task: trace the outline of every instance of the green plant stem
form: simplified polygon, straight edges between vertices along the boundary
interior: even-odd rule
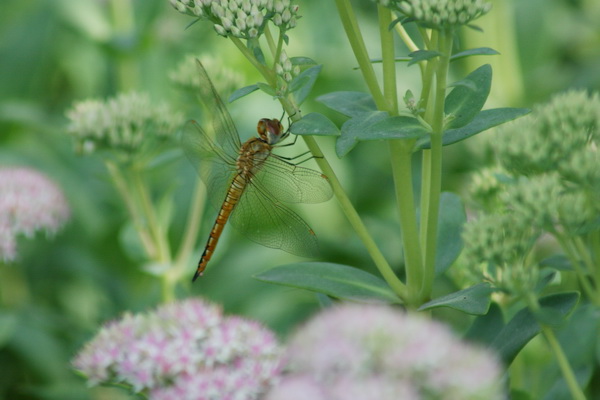
[[[593,301],[597,301],[598,296],[596,294],[587,277],[586,271],[584,271],[580,263],[580,257],[578,256],[578,252],[575,245],[572,241],[570,237],[556,230],[550,231],[559,243],[565,254],[570,261],[572,266],[576,273],[582,289],[587,298]]]
[[[563,376],[571,393],[572,398],[576,400],[586,400],[586,398],[580,387],[570,364],[552,329],[542,323],[540,323],[542,334],[546,340],[556,359]],[[537,299],[533,293],[529,292],[524,295],[524,298],[529,308],[535,316],[539,312],[541,308]]]
[[[406,285],[398,278],[372,238],[363,222],[350,201],[330,165],[324,157],[314,138],[310,136],[303,136],[305,143],[313,155],[322,172],[328,177],[333,189],[334,194],[338,201],[342,210],[348,219],[351,225],[365,246],[375,264],[383,277],[398,296],[404,300],[408,299],[408,293]]]
[[[273,71],[269,69],[258,60],[256,58],[252,52],[244,45],[240,39],[232,36],[229,37],[234,44],[251,63],[261,74],[267,81],[268,84],[273,87],[276,87],[276,79],[275,75]]]
[[[128,211],[133,221],[135,227],[145,251],[149,258],[154,258],[156,255],[156,248],[152,239],[148,231],[138,208],[130,190],[130,185],[128,185],[116,164],[111,161],[107,160],[105,164],[113,182],[117,190],[125,204]]]
[[[548,343],[556,358],[563,376],[571,393],[571,396],[576,400],[587,400],[579,385],[570,364],[555,335],[553,330],[546,326],[542,325],[542,333]]]
[[[375,264],[382,276],[398,296],[403,300],[407,299],[408,292],[405,284],[398,278],[372,238],[363,222],[355,209],[330,165],[320,149],[315,139],[310,136],[302,136],[306,144],[322,172],[329,180],[336,198],[342,210],[353,228],[365,246]],[[299,107],[287,98],[281,98],[281,103],[287,114],[292,116],[292,120],[297,121],[300,117],[291,113]]]
[[[416,211],[412,180],[412,148],[415,142],[414,140],[391,140],[388,141],[395,191],[399,212],[405,261],[407,296],[406,301],[407,305],[416,305],[416,298],[422,277],[422,262],[418,235]],[[386,111],[391,115],[398,115],[398,99],[396,87],[396,72],[393,34],[388,28],[392,21],[392,12],[387,8],[379,5],[378,9],[380,36],[382,51],[383,80],[384,96],[389,107]]]
[[[110,0],[109,4],[114,36],[121,39],[126,38],[134,34],[134,12],[131,0]],[[127,91],[135,89],[138,83],[138,75],[133,58],[127,55],[120,55],[117,59],[117,68],[118,86],[121,91]],[[119,40],[114,41],[119,43]]]
[[[400,23],[396,23],[394,27],[397,33],[410,52],[413,52],[419,50],[418,46],[417,46],[404,28],[404,26]],[[425,69],[428,61],[422,61],[418,63],[421,73],[422,77],[425,73]],[[396,18],[398,17],[394,14],[391,14]]]
[[[274,55],[277,51],[277,47],[274,40],[268,25],[266,25],[265,28],[264,33],[270,52]],[[275,58],[273,61],[274,66],[277,61]]]
[[[597,273],[594,271],[598,269],[594,262],[589,250],[584,243],[581,237],[577,236],[572,238],[574,246],[581,258],[583,262],[586,267],[585,275],[580,278],[586,281],[590,287],[593,292],[590,300],[596,305],[600,306],[600,291],[599,287],[600,281],[596,281]],[[592,282],[592,284],[589,284],[588,277]]]
[[[185,267],[194,249],[198,235],[206,198],[206,191],[204,186],[198,178],[197,180],[195,190],[189,205],[187,224],[183,237],[182,243],[175,258],[175,267],[172,268],[173,280],[177,281],[181,275],[185,273]]]
[[[141,172],[134,167],[132,173],[132,181],[150,231],[152,237],[156,246],[157,252],[155,256],[155,261],[157,261],[161,267],[165,266],[165,272],[160,275],[161,279],[161,292],[163,302],[170,302],[174,300],[175,296],[175,287],[176,281],[172,279],[167,272],[172,266],[171,254],[166,232],[158,220],[156,213],[146,186],[141,176]]]
[[[380,89],[362,36],[352,7],[349,0],[335,0],[339,15],[346,34],[364,79],[379,110],[386,110],[390,108]]]
[[[591,233],[589,239],[592,256],[591,256],[594,261],[594,266],[592,272],[595,278],[596,285],[597,299],[598,303],[595,305],[600,306],[600,267],[599,263],[600,257],[600,231],[595,231]]]
[[[441,54],[436,65],[436,83],[433,117],[431,124],[432,128],[431,139],[431,150],[424,150],[424,155],[428,156],[429,174],[423,176],[423,187],[428,188],[426,197],[423,204],[421,230],[425,230],[421,237],[425,239],[421,242],[423,246],[424,276],[420,293],[421,300],[425,301],[430,297],[435,275],[435,261],[437,242],[437,233],[441,193],[442,169],[442,138],[444,126],[444,109],[448,70],[452,47],[453,34],[452,30],[439,31],[438,42],[438,50]]]

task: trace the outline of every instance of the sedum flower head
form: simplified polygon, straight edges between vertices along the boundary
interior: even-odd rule
[[[212,73],[210,75],[217,88],[217,92],[222,93],[229,93],[243,85],[243,78],[240,73],[217,62],[215,58],[209,57],[200,57],[200,60],[205,68]],[[176,68],[169,72],[169,77],[172,82],[181,87],[196,92],[200,89],[200,77],[198,69],[197,57],[193,55],[188,55],[178,64]]]
[[[165,305],[145,314],[126,314],[120,319],[107,324],[83,349],[73,361],[73,365],[87,376],[91,385],[102,383],[120,383],[130,385],[135,392],[146,392],[150,400],[174,399],[183,400],[222,399],[255,399],[271,386],[279,370],[280,351],[274,334],[256,322],[236,317],[225,317],[217,306],[195,299]]]
[[[315,317],[293,335],[286,352],[287,363],[281,383],[268,394],[266,400],[289,400],[302,399],[329,400],[374,399],[502,399],[499,381],[500,369],[494,357],[486,351],[472,347],[456,339],[444,325],[416,316],[378,305],[344,305],[330,308]]]
[[[559,166],[569,165],[570,160],[583,149],[597,148],[600,137],[600,98],[597,93],[589,95],[584,91],[571,91],[554,96],[548,104],[537,106],[531,114],[505,125],[499,132],[497,150],[503,166],[514,173],[528,176],[553,171]]]
[[[505,192],[500,195],[505,207],[513,216],[516,220],[520,221],[520,226],[529,225],[538,229],[550,229],[555,224],[557,215],[556,200],[562,193],[560,179],[557,174],[545,174],[529,178],[525,177],[520,177],[514,184],[507,187]]]
[[[157,138],[165,138],[171,136],[181,124],[183,119],[179,113],[174,113],[164,104],[154,105],[146,94],[129,93],[119,95],[106,101],[92,100],[87,100],[76,103],[66,114],[70,121],[68,132],[77,140],[78,151],[89,152],[104,148],[125,150],[129,152],[139,150],[146,141]]]
[[[600,194],[600,150],[595,142],[587,145],[575,151],[567,158],[560,163],[558,169],[561,176],[567,181],[573,183],[586,189],[593,193]]]
[[[539,231],[512,213],[503,213],[501,214],[487,214],[466,223],[463,232],[463,239],[465,248],[463,256],[469,265],[475,266],[481,263],[490,263],[497,266],[508,265],[519,262],[531,248],[535,239],[539,236]]]
[[[499,196],[505,189],[506,184],[511,180],[506,171],[498,167],[494,167],[490,168],[485,168],[478,171],[473,175],[469,190],[471,199],[479,206],[487,211],[492,211],[502,207]]]
[[[18,167],[1,167],[0,172],[0,260],[7,261],[14,261],[17,256],[17,236],[22,235],[29,237],[33,236],[35,232],[44,231],[49,234],[53,234],[61,228],[69,217],[69,207],[61,189],[53,182],[43,174],[30,168]]]
[[[231,36],[246,39],[256,38],[262,34],[266,23],[270,20],[275,25],[285,31],[295,27],[298,19],[298,6],[290,4],[290,0],[170,0],[173,7],[179,12],[213,22],[215,30],[219,35],[227,37]]]
[[[439,29],[443,29],[448,27],[467,24],[490,11],[491,7],[491,2],[483,0],[378,0],[380,4],[398,11],[422,25],[430,28]]]

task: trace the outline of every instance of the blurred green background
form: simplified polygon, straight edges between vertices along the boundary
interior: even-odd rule
[[[160,284],[131,257],[122,239],[128,213],[108,178],[100,156],[77,156],[67,132],[66,110],[76,101],[88,98],[106,99],[122,91],[135,90],[149,93],[156,102],[164,101],[194,118],[194,107],[168,79],[168,74],[187,54],[208,55],[240,73],[246,86],[258,81],[257,74],[229,41],[216,35],[208,23],[198,23],[186,29],[192,19],[174,11],[166,0],[3,0],[0,9],[0,166],[29,166],[44,172],[62,187],[72,209],[71,221],[57,236],[49,238],[42,234],[19,241],[19,261],[2,267],[1,280],[9,279],[15,295],[0,305],[0,399],[105,399],[128,398],[113,389],[87,389],[84,382],[70,370],[69,360],[103,323],[126,310],[141,311],[160,302]],[[502,56],[474,58],[452,67],[456,80],[482,63],[493,63],[494,77],[490,106],[529,106],[569,87],[599,88],[600,84],[600,2],[593,0],[496,0],[491,14],[477,22],[486,32],[466,31],[458,42],[465,48],[487,46],[500,50]],[[228,228],[205,275],[193,285],[182,284],[179,297],[202,296],[223,305],[225,311],[260,320],[283,336],[319,306],[314,294],[255,282],[252,275],[274,266],[299,260],[287,253],[260,247]],[[357,208],[392,265],[401,268],[397,216],[384,143],[363,144],[341,161],[335,156],[333,139],[318,139]],[[299,0],[302,18],[290,35],[289,56],[307,56],[323,65],[323,71],[302,112],[321,111],[340,124],[342,117],[322,108],[314,99],[324,93],[340,90],[365,90],[331,1]],[[368,256],[333,200],[325,204],[302,207],[301,212],[319,236],[324,260],[349,264],[375,272]],[[148,174],[157,198],[166,193],[175,200],[176,212],[170,231],[171,245],[176,247],[184,229],[188,204],[197,177],[184,156]],[[446,148],[444,189],[463,193],[471,172],[490,160],[494,145],[483,137]],[[262,93],[255,93],[234,103],[230,108],[242,136],[253,134],[257,118],[280,116],[280,105]],[[354,1],[372,57],[378,58],[376,16],[372,1]],[[408,89],[418,93],[416,68],[397,65],[399,94]],[[216,212],[207,206],[197,248],[198,256]],[[445,316],[461,331],[464,316]],[[450,291],[453,284],[449,281],[439,286],[438,292]],[[195,259],[190,261],[190,279],[195,268]]]

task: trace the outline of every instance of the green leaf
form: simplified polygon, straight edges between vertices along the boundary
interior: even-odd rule
[[[446,129],[459,128],[464,126],[471,122],[484,106],[490,91],[492,75],[492,70],[491,65],[487,64],[478,68],[462,80],[453,84],[455,87],[448,95],[445,100],[445,114],[454,118],[447,124]]]
[[[455,54],[450,57],[450,61],[452,61],[466,57],[470,56],[483,55],[497,55],[501,54],[497,51],[491,48],[487,47],[479,47],[481,48],[476,48],[463,51]]]
[[[290,82],[290,92],[294,93],[294,96],[298,105],[302,104],[310,92],[322,68],[322,65],[317,65],[303,71]]]
[[[313,65],[317,65],[317,63],[312,59],[308,57],[291,57],[290,60],[292,64],[292,65],[305,66]]]
[[[454,262],[458,257],[463,247],[462,236],[462,230],[466,220],[466,213],[460,197],[455,194],[448,192],[441,193],[440,206],[440,217],[438,225],[438,245],[436,254],[435,267],[436,275],[438,276],[444,273]]]
[[[255,278],[261,281],[287,286],[304,289],[326,294],[332,297],[345,300],[374,300],[389,303],[400,303],[401,301],[388,286],[384,280],[360,269],[340,264],[317,262],[305,262],[279,266],[259,274]]]
[[[256,84],[259,89],[265,93],[273,97],[277,97],[277,93],[275,89],[269,85],[265,83],[261,82],[259,82]]]
[[[319,96],[316,100],[320,102],[329,108],[349,117],[354,117],[364,113],[377,111],[376,105],[371,95],[363,92],[341,91],[339,92],[334,92]]]
[[[573,267],[569,259],[563,254],[555,254],[540,261],[539,265],[542,267],[548,267],[560,271],[573,271]]]
[[[496,303],[492,303],[487,313],[476,318],[464,337],[466,340],[483,344],[484,345],[489,346],[497,335],[505,326],[501,308]]]
[[[488,312],[491,302],[490,295],[493,291],[489,283],[480,283],[473,286],[430,301],[422,305],[418,310],[421,311],[434,308],[443,307],[447,307],[473,315],[484,315]]]
[[[450,145],[456,143],[494,127],[528,114],[531,110],[519,108],[498,108],[494,109],[481,111],[468,125],[457,129],[452,129],[445,131],[442,140],[444,146]],[[429,136],[417,141],[414,150],[430,149],[430,141]]]
[[[331,136],[339,136],[340,132],[336,125],[324,115],[319,113],[309,113],[298,121],[294,122],[290,128],[291,133],[298,135],[308,135]]]
[[[228,102],[231,103],[238,99],[247,95],[259,89],[259,88],[258,84],[254,84],[238,89],[231,94],[228,99]]]
[[[436,51],[428,50],[418,50],[407,54],[411,57],[411,61],[409,61],[407,65],[409,66],[419,62],[431,59],[437,57],[441,56],[441,53]]]
[[[336,150],[339,157],[341,157],[349,152],[355,146],[358,141],[385,140],[394,139],[413,139],[423,137],[429,134],[429,130],[420,123],[417,118],[405,116],[388,116],[386,112],[378,111],[376,112],[364,113],[350,119],[343,124],[341,135],[336,144]]]
[[[338,157],[342,157],[348,153],[357,144],[358,140],[357,137],[370,128],[374,124],[388,117],[387,112],[381,111],[373,111],[371,112],[363,113],[345,122],[342,126],[340,138],[337,139],[336,144],[336,152]]]
[[[538,322],[528,308],[523,308],[514,316],[498,334],[491,345],[498,353],[507,367],[512,362],[522,348],[534,337],[540,332],[541,328]],[[579,298],[579,293],[575,292],[567,292],[546,296],[540,299],[540,304],[542,307],[558,311],[562,319],[566,318],[578,302]]]

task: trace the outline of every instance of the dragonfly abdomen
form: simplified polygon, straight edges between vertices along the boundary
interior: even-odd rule
[[[206,245],[203,253],[199,261],[197,269],[192,281],[195,281],[204,271],[214,252],[219,239],[232,211],[238,202],[247,184],[247,180],[242,173],[237,173],[229,188],[225,199],[220,209],[212,228]]]

